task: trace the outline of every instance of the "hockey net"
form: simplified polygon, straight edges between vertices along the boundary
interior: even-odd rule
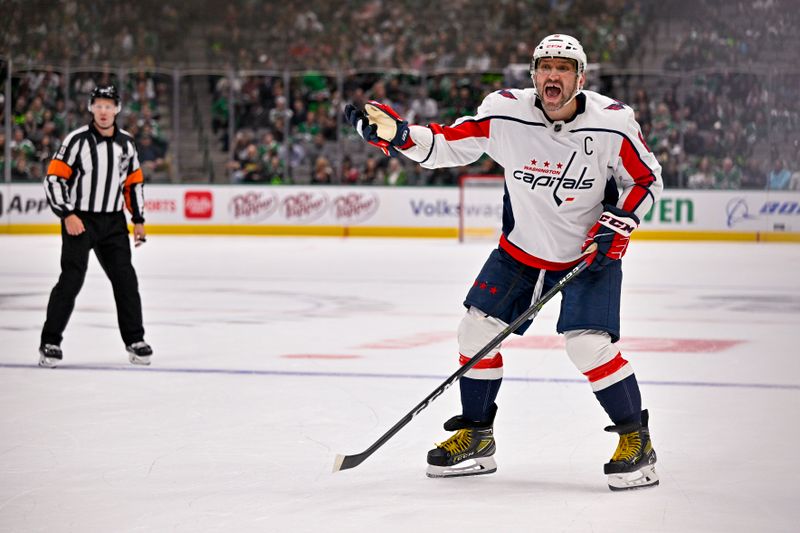
[[[498,240],[500,236],[502,227],[502,212],[504,188],[504,177],[499,175],[462,175],[459,179],[459,214],[458,237],[460,242],[480,240]]]

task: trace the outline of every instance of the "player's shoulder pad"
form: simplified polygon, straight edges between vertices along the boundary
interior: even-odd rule
[[[583,93],[586,97],[586,106],[590,116],[596,117],[600,120],[614,126],[617,129],[623,129],[630,121],[635,119],[635,114],[633,108],[627,104],[621,101],[598,93],[593,91],[584,90]]]
[[[524,102],[525,98],[522,89],[501,89],[488,94],[484,99],[480,107],[481,114],[509,114],[513,110],[525,106]]]

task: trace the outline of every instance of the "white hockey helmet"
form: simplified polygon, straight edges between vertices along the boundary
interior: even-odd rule
[[[577,72],[578,76],[582,75],[585,71],[587,62],[587,58],[582,46],[578,40],[572,36],[561,34],[554,34],[546,37],[538,44],[534,51],[531,63],[531,75],[533,76],[534,72],[539,60],[545,58],[563,58],[575,60],[577,64]]]
[[[569,104],[582,91],[584,80],[583,75],[586,69],[587,59],[586,55],[579,41],[575,38],[571,36],[562,34],[553,34],[544,38],[534,50],[530,68],[530,73],[534,83],[534,92],[538,93],[535,82],[535,71],[539,60],[546,58],[560,58],[571,59],[576,62],[576,71],[577,79],[575,90],[562,106],[563,107]]]

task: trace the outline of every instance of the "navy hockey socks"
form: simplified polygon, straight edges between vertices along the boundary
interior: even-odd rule
[[[641,423],[641,399],[640,392],[637,381],[634,373],[621,381],[594,393],[600,403],[615,425],[623,425],[633,423]]]
[[[465,419],[475,422],[485,422],[489,420],[491,408],[495,402],[502,380],[498,379],[487,380],[462,377],[460,380],[461,401],[463,410],[462,415]]]

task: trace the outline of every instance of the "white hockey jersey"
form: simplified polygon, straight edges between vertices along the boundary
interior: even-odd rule
[[[461,117],[451,127],[431,123],[428,127],[413,125],[410,129],[415,146],[401,152],[426,168],[460,166],[474,162],[486,153],[505,169],[505,185],[501,247],[518,260],[531,266],[553,270],[565,269],[578,261],[586,235],[603,211],[603,203],[611,203],[643,219],[663,189],[660,165],[645,143],[631,107],[592,91],[583,91],[577,97],[578,111],[572,120],[551,122],[538,103],[533,89],[506,89],[487,95],[474,116]]]

